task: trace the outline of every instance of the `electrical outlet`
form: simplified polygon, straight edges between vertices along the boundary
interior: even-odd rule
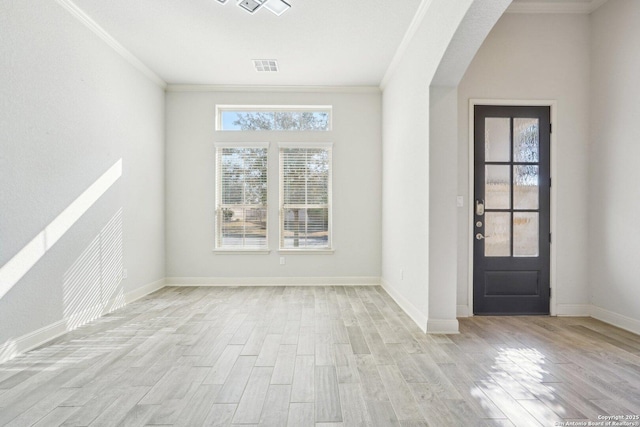
[[[125,279],[127,278],[128,274],[128,273],[127,269],[123,269],[122,272],[122,278]]]
[[[285,265],[285,257],[280,257],[280,265]]]
[[[463,196],[457,196],[457,207],[464,207],[464,200]]]

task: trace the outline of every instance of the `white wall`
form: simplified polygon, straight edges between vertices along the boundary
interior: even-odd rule
[[[640,253],[640,194],[638,190],[640,149],[640,131],[638,125],[640,114],[640,86],[637,81],[640,68],[640,3],[636,0],[616,0],[608,2],[592,15],[591,56],[591,153],[589,191],[590,214],[588,231],[589,237],[589,271],[594,316],[630,329],[640,332],[640,299],[637,294],[640,281],[640,263],[637,258]]]
[[[430,86],[430,128],[429,155],[430,159],[429,178],[431,184],[429,188],[429,213],[430,223],[429,246],[429,281],[430,285],[429,298],[429,323],[432,331],[436,332],[457,329],[457,324],[450,326],[456,320],[456,292],[457,274],[456,257],[457,241],[456,202],[457,180],[457,91],[455,87]]]
[[[406,49],[384,85],[383,100],[383,227],[382,278],[384,287],[423,330],[445,329],[440,325],[448,325],[450,332],[457,331],[454,306],[456,301],[430,301],[430,286],[454,287],[454,283],[430,283],[430,230],[438,225],[430,218],[430,84],[452,38],[473,1],[450,2],[434,0],[430,2],[423,19]],[[451,314],[449,319],[439,318],[433,329],[428,325],[431,318],[429,310],[430,304],[444,304],[443,311]],[[435,292],[434,299],[440,294],[447,296],[448,292],[441,293]],[[450,323],[439,323],[444,320]]]
[[[466,205],[469,199],[468,177],[469,163],[469,99],[557,100],[557,122],[552,124],[557,143],[556,149],[557,175],[553,177],[553,185],[556,196],[557,227],[554,233],[554,249],[557,253],[556,300],[558,304],[558,314],[589,314],[575,312],[585,309],[589,302],[588,284],[589,280],[587,254],[589,232],[587,227],[589,111],[589,17],[585,15],[521,14],[506,14],[498,22],[474,58],[458,88],[459,143],[458,148],[458,194],[463,195]],[[458,210],[458,305],[465,310],[468,303],[468,284],[469,206]]]
[[[288,283],[306,283],[286,278],[306,278],[308,283],[378,283],[380,275],[381,229],[381,94],[377,91],[365,93],[208,92],[167,92],[167,197],[166,201],[167,273],[169,283]],[[278,155],[277,142],[298,142],[306,139],[333,143],[333,254],[278,254]],[[270,255],[223,254],[214,253],[215,172],[214,165],[214,143],[218,141],[267,141],[271,143],[269,151],[268,227]],[[215,104],[262,105],[333,105],[333,130],[329,132],[215,132]],[[285,256],[286,265],[280,265],[279,256]]]
[[[139,293],[142,287],[164,278],[163,189],[164,152],[163,141],[164,91],[140,73],[54,1],[34,0],[29,2],[1,1],[0,6],[0,276],[0,360],[21,349],[18,338],[44,327],[53,326],[52,333],[70,329],[123,302],[126,294]],[[109,187],[92,194],[84,193],[109,169],[114,173]],[[8,270],[16,271],[27,266],[27,274],[17,276]],[[128,279],[120,281],[122,267],[128,269]],[[27,246],[37,235],[39,239],[33,246]],[[119,160],[122,166],[121,177],[117,167]]]

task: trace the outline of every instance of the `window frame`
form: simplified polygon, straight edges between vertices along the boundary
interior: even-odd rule
[[[217,253],[259,254],[266,254],[270,253],[269,238],[269,202],[268,198],[269,190],[269,160],[270,142],[215,142],[215,170],[214,225],[214,247],[213,251]],[[265,247],[250,246],[234,247],[225,247],[220,245],[222,234],[222,223],[221,219],[222,199],[222,188],[223,182],[220,167],[220,160],[221,150],[226,148],[238,148],[265,149],[267,156],[265,175],[266,191],[266,203],[262,205],[234,205],[244,207],[251,206],[260,207],[264,209],[266,215],[265,220],[266,225],[265,232]]]
[[[278,152],[278,165],[279,208],[278,229],[279,233],[278,250],[279,253],[296,254],[310,253],[321,254],[331,254],[334,252],[333,241],[333,194],[332,186],[333,180],[333,143],[329,142],[280,142],[277,144]],[[283,247],[284,239],[284,213],[286,209],[284,205],[284,179],[283,175],[284,171],[283,164],[283,149],[323,149],[327,150],[329,154],[328,160],[327,207],[328,224],[327,228],[328,238],[328,243],[326,247],[290,248]]]
[[[333,130],[333,105],[243,105],[221,104],[216,104],[215,111],[215,130],[219,132],[304,132],[309,132],[313,133],[318,132],[329,132]],[[310,129],[306,130],[239,130],[223,129],[222,113],[226,111],[251,112],[315,112],[325,112],[329,113],[328,126],[326,130],[314,130]]]

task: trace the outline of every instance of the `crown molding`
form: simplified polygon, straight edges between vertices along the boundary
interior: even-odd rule
[[[293,85],[289,86],[243,85],[201,85],[179,84],[169,84],[165,87],[167,92],[272,92],[319,93],[380,93],[380,88],[376,86],[297,86]]]
[[[117,41],[89,16],[70,0],[55,0],[80,22],[101,39],[123,58],[144,75],[151,81],[162,88],[166,88],[167,84],[166,82],[128,50]]]
[[[402,59],[405,53],[424,19],[427,11],[433,0],[422,0],[410,24],[387,69],[380,84],[380,89],[384,89],[388,83]]]
[[[552,3],[543,1],[531,2],[514,2],[507,8],[506,13],[535,14],[589,14],[593,12],[609,0],[592,0],[589,2],[568,2]]]

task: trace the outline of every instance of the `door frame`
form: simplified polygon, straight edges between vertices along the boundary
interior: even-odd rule
[[[476,105],[509,106],[539,106],[550,107],[550,117],[552,125],[552,132],[550,136],[550,154],[551,158],[550,173],[551,178],[557,176],[557,153],[556,149],[557,143],[556,139],[558,124],[556,119],[557,109],[557,100],[505,99],[487,99],[471,98],[469,104],[468,170],[469,176],[467,206],[469,236],[467,240],[468,252],[468,293],[467,316],[474,316],[473,304],[474,252],[473,238],[474,234],[474,214],[473,210],[474,198],[475,165],[474,160],[475,151],[474,144],[474,110]],[[550,245],[550,284],[551,294],[549,310],[551,316],[556,316],[557,308],[556,268],[557,264],[556,244],[557,238],[556,229],[557,183],[552,182],[550,199],[550,230],[552,234],[552,241]]]

